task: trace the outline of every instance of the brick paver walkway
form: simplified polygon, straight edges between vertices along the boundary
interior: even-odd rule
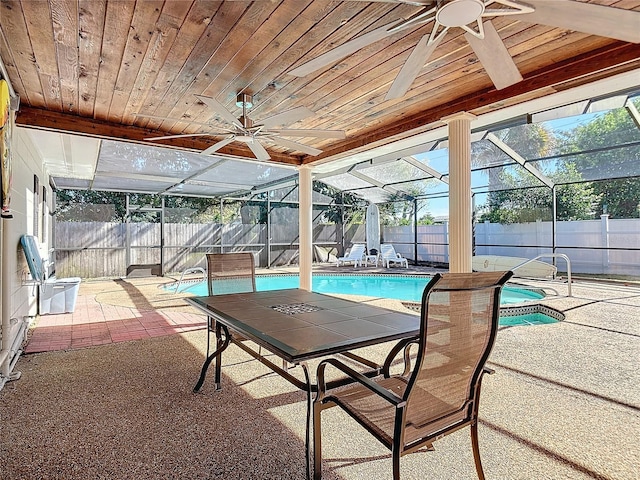
[[[172,309],[154,309],[146,305],[134,308],[100,303],[92,293],[86,294],[80,293],[77,299],[75,311],[71,313],[39,316],[24,352],[29,353],[57,350],[66,350],[166,335],[205,328],[206,319],[203,315]]]

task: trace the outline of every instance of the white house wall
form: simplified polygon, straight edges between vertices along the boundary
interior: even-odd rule
[[[24,234],[35,234],[35,219],[38,214],[38,238],[46,252],[51,245],[51,220],[48,218],[52,203],[52,193],[47,175],[43,170],[43,161],[26,130],[21,128],[14,128],[11,141],[12,169],[11,210],[14,218],[2,221],[0,227],[4,244],[0,254],[0,262],[3,266],[2,273],[2,283],[8,282],[9,288],[3,290],[9,292],[8,298],[0,298],[1,302],[9,302],[1,311],[10,311],[10,322],[4,321],[0,333],[5,349],[0,357],[0,389],[7,382],[7,376],[16,360],[29,323],[37,313],[37,291],[31,279],[24,254],[20,246],[20,237]],[[34,174],[39,178],[38,196],[34,196]],[[46,187],[46,206],[43,205],[43,187]],[[38,213],[34,208],[36,199],[39,205]],[[6,352],[6,345],[12,345],[11,351]]]

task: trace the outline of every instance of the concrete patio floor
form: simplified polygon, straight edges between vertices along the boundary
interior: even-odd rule
[[[640,479],[640,372],[640,286],[632,284],[579,281],[573,283],[573,297],[567,297],[567,284],[561,281],[534,281],[515,278],[515,282],[544,289],[548,296],[540,302],[563,312],[566,320],[552,324],[501,328],[488,364],[497,371],[484,382],[480,410],[480,447],[487,479]],[[303,478],[300,462],[303,454],[304,395],[235,348],[224,359],[222,392],[207,391],[203,397],[193,396],[187,386],[196,378],[204,346],[204,332],[204,318],[184,304],[182,297],[157,287],[171,279],[141,278],[82,283],[75,313],[40,317],[32,331],[24,355],[15,369],[26,371],[20,380],[8,384],[0,394],[0,446],[5,460],[0,459],[2,478],[43,478],[24,465],[12,469],[11,461],[25,454],[9,445],[2,430],[27,429],[27,424],[9,413],[22,411],[14,402],[23,402],[33,376],[48,363],[72,358],[87,359],[135,344],[156,345],[164,338],[183,337],[199,349],[192,362],[165,369],[180,368],[170,375],[192,377],[175,381],[183,396],[204,408],[227,395],[232,400],[243,394],[252,399],[277,398],[283,401],[269,410],[296,440],[292,452],[282,453],[284,461],[295,464],[288,470],[278,466],[274,471],[260,467],[263,455],[270,456],[269,442],[278,442],[278,434],[271,438],[268,424],[260,426],[260,448],[254,446],[243,468],[227,470],[227,476],[205,470],[190,472],[206,478],[245,478],[250,479]],[[391,461],[387,451],[373,442],[361,428],[334,408],[322,416],[325,427],[324,478],[342,480],[391,478]],[[436,443],[436,452],[419,452],[403,458],[401,464],[403,479],[475,479],[468,430],[463,430]],[[50,415],[65,405],[56,405],[54,392],[67,386],[61,383],[39,388],[26,399],[36,405],[43,394]],[[405,309],[398,301],[355,297],[360,300],[398,309]],[[191,465],[189,447],[185,445],[172,461]],[[97,467],[86,458],[85,469],[74,478],[91,478]],[[211,455],[228,455],[211,439]],[[56,452],[42,453],[49,463],[61,462]],[[169,478],[160,470],[143,478]],[[239,430],[246,418],[229,419]],[[135,478],[125,471],[109,478]],[[415,269],[393,269],[393,273],[415,273]],[[355,269],[340,267],[340,273],[350,273]],[[140,437],[149,435],[140,424]],[[357,270],[375,273],[373,268]],[[91,385],[91,377],[82,380]]]

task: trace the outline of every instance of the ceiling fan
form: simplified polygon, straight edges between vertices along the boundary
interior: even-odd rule
[[[640,12],[568,0],[374,0],[378,2],[405,4],[420,6],[420,10],[409,18],[397,20],[355,38],[291,70],[289,74],[301,77],[328,66],[366,46],[405,30],[432,24],[431,30],[421,38],[406,61],[386,94],[385,100],[403,97],[446,34],[449,29],[458,27],[465,31],[465,37],[497,89],[502,89],[524,80],[516,65],[491,21],[484,18],[513,15],[523,22],[541,24],[640,44]]]
[[[271,157],[260,141],[266,140],[286,148],[315,156],[321,154],[322,150],[281,137],[308,137],[346,139],[345,131],[335,130],[307,129],[278,129],[279,126],[296,122],[314,115],[314,111],[302,106],[262,119],[259,123],[255,123],[248,115],[248,110],[253,107],[253,100],[252,95],[245,93],[238,93],[236,99],[236,106],[242,108],[242,116],[237,118],[223,105],[213,98],[200,95],[195,95],[198,99],[208,106],[224,121],[230,124],[231,128],[223,128],[208,124],[196,122],[191,123],[216,128],[221,131],[214,131],[198,133],[170,135],[144,138],[151,141],[167,139],[200,136],[223,136],[226,137],[200,152],[207,155],[215,152],[235,141],[245,143],[258,160],[266,161]],[[161,120],[187,121],[149,115],[136,114],[135,116]]]

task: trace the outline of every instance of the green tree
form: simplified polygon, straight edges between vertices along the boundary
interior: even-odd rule
[[[429,204],[427,200],[423,198],[416,202],[416,209],[417,207],[416,216],[418,217],[417,224],[420,225],[431,225],[435,223],[435,217],[430,213],[429,208]]]
[[[540,187],[541,183],[535,176],[522,167],[494,142],[486,139],[472,143],[472,167],[483,168],[488,177],[487,182],[489,192],[487,205],[480,209],[479,220],[505,224],[510,223],[529,222],[550,217],[549,205],[551,201],[551,193],[549,189]],[[498,141],[505,144],[525,160],[541,158],[545,156],[555,147],[556,138],[546,126],[538,124],[526,124],[503,129],[492,133]]]
[[[168,196],[165,200],[165,204],[166,212],[165,221],[171,223],[198,223],[202,224],[211,223],[220,223],[221,216],[219,199],[194,197],[174,196]]]
[[[598,116],[588,122],[564,134],[561,150],[562,154],[576,153],[565,161],[572,161],[578,170],[587,173],[590,179],[597,180],[604,179],[604,181],[593,182],[593,191],[600,198],[595,210],[595,214],[608,213],[613,217],[622,218],[637,217],[640,197],[640,147],[637,143],[640,139],[640,129],[626,108],[618,108]],[[640,104],[640,100],[635,100],[636,109]]]
[[[491,133],[496,137],[510,147],[525,159],[533,159],[543,157],[551,151],[556,144],[556,138],[552,131],[543,124],[525,124],[506,128]],[[472,143],[472,162],[474,166],[481,166],[486,167],[503,164],[502,159],[512,162],[498,146],[490,140],[486,140],[477,141]]]
[[[551,221],[553,213],[553,197],[551,188],[534,186],[533,177],[525,169],[502,170],[499,181],[508,189],[491,192],[484,212],[479,217],[479,221],[487,221],[504,224],[532,222],[537,220]],[[560,165],[557,171],[548,176],[558,185],[556,192],[557,210],[557,220],[579,220],[593,218],[595,209],[600,199],[591,183],[578,182],[581,178],[574,165],[570,163],[565,163]]]
[[[417,222],[418,225],[431,225],[433,224],[435,219],[434,218],[430,213],[426,213],[426,214],[420,217]]]
[[[579,182],[581,175],[573,163],[565,163],[561,167],[552,177],[557,186],[556,187],[557,220],[583,220],[593,218],[597,207],[601,199],[601,194],[598,193],[592,182]]]
[[[159,216],[151,212],[137,211],[135,207],[160,207],[162,203],[161,196],[148,194],[85,190],[57,190],[56,195],[56,215],[58,221],[78,221],[124,222],[126,218],[126,198],[128,194],[131,211],[131,218],[136,221],[159,222]],[[206,223],[219,221],[219,200],[207,198],[168,196],[164,198],[167,211],[166,222],[199,223]]]
[[[487,204],[481,212],[478,218],[479,222],[488,221],[495,223],[507,224],[518,223],[529,223],[538,220],[551,220],[551,210],[550,205],[552,201],[551,190],[545,187],[523,188],[519,187],[511,190],[502,190],[491,192]]]
[[[400,193],[395,193],[387,195],[386,202],[378,205],[380,214],[380,221],[381,225],[390,226],[413,225],[414,205],[414,199],[410,194]]]
[[[499,141],[505,144],[526,160],[544,157],[553,149],[556,143],[556,138],[548,128],[540,124],[527,124],[506,128],[492,133]],[[484,168],[488,176],[488,186],[490,191],[500,189],[503,168],[514,163],[514,159],[509,156],[495,143],[487,139],[472,142],[471,155],[472,167],[477,168]]]
[[[77,222],[90,221],[113,222],[121,222],[125,221],[126,211],[125,194],[118,192],[107,192],[88,190],[74,190],[62,189],[56,191],[56,207],[55,214],[58,221],[68,221]]]
[[[364,223],[364,213],[367,203],[362,199],[348,192],[343,192],[320,181],[313,181],[313,190],[319,194],[332,199],[331,205],[323,206],[323,218],[324,222],[329,223],[341,224],[343,221],[343,209],[342,205],[344,205],[344,221],[346,224],[355,223]]]

